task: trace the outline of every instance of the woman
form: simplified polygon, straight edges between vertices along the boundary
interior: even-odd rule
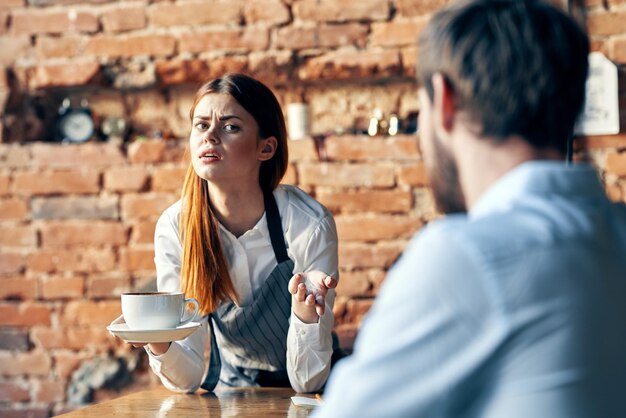
[[[181,200],[164,211],[157,224],[155,234],[155,259],[158,291],[184,291],[187,297],[195,297],[200,303],[201,328],[181,342],[150,344],[146,346],[152,368],[168,389],[193,392],[200,386],[211,391],[217,383],[232,386],[291,386],[298,392],[316,391],[322,387],[329,373],[333,344],[332,336],[334,291],[338,278],[337,235],[333,218],[325,208],[298,188],[279,184],[287,168],[288,158],[285,123],[280,106],[272,92],[260,82],[242,74],[229,74],[203,85],[197,93],[190,114],[192,126],[189,142],[190,165],[186,175]],[[211,355],[206,378],[204,374],[204,350],[209,332],[211,337]]]

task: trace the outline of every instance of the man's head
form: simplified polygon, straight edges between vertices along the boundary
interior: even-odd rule
[[[435,14],[419,39],[418,80],[422,88],[421,96],[433,103],[437,82],[443,84],[451,99],[453,114],[462,115],[474,135],[494,143],[505,142],[512,137],[519,137],[538,150],[552,150],[564,155],[578,115],[583,105],[588,64],[589,40],[583,29],[564,12],[554,6],[539,0],[478,0],[459,2]],[[442,203],[439,209],[449,212],[463,210],[462,197],[458,184],[441,185],[448,188],[448,194],[461,199],[448,208]],[[431,145],[434,151],[446,153],[445,149],[436,150],[439,134],[422,123],[419,128],[423,135],[431,135],[436,143]],[[457,170],[453,157],[446,167],[433,167],[436,172]],[[433,183],[434,194],[441,193]]]

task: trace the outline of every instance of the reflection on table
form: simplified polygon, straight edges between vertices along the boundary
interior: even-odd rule
[[[149,417],[153,418],[174,417],[190,417],[194,416],[228,418],[233,417],[283,417],[294,418],[307,417],[312,410],[294,406],[291,402],[291,396],[295,395],[294,390],[282,388],[232,388],[218,389],[214,393],[202,391],[194,394],[180,394],[172,392],[162,387],[155,389],[139,392],[87,407],[62,415],[65,418],[80,417],[84,418],[113,416],[126,417]]]

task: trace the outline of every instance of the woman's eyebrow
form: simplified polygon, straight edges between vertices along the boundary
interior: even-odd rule
[[[242,120],[242,118],[236,115],[224,115],[218,118],[220,119],[218,120],[223,121],[231,119],[237,119]],[[194,116],[194,119],[207,120],[211,119],[211,117],[209,116],[201,115],[198,115]]]

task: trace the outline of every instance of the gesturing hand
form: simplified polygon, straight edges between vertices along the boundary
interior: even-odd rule
[[[325,299],[328,289],[336,288],[337,280],[323,272],[319,271],[312,271],[305,273],[297,273],[289,280],[288,289],[292,296],[292,307],[293,311],[299,319],[305,323],[316,323],[325,310]]]

